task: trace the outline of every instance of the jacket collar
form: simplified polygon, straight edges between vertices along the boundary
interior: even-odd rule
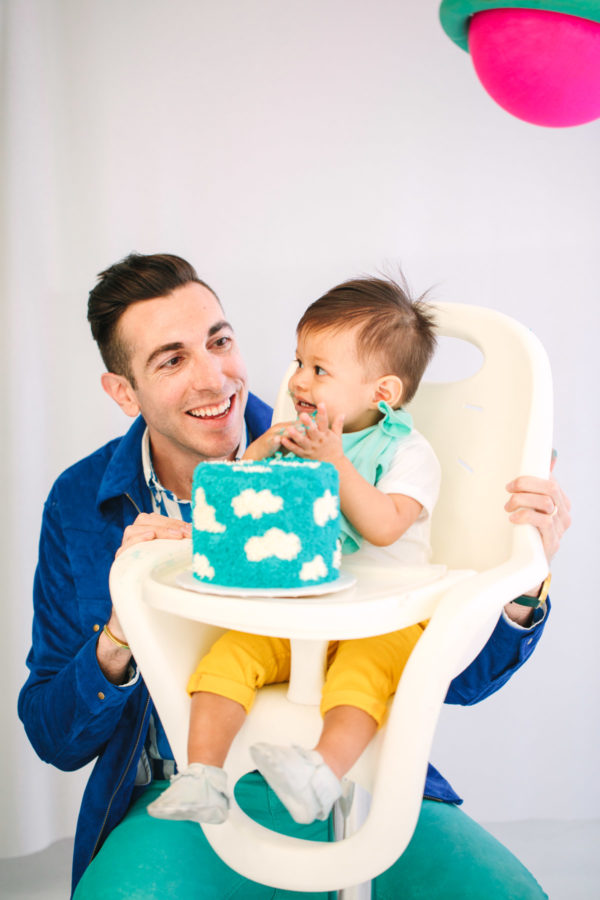
[[[127,432],[118,442],[117,447],[106,468],[100,484],[96,500],[97,507],[109,500],[124,494],[130,494],[143,511],[150,511],[149,496],[146,500],[144,495],[150,493],[143,490],[145,484],[143,474],[141,448],[141,442],[146,426],[144,419],[139,415]]]
[[[116,449],[107,466],[100,484],[96,500],[98,507],[106,501],[128,493],[143,512],[151,512],[151,498],[143,474],[141,444],[146,424],[142,417],[138,416],[127,432],[118,442]],[[248,443],[261,435],[270,425],[272,411],[270,407],[254,395],[249,393],[245,414]]]

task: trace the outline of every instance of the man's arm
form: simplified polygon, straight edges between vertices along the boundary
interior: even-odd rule
[[[548,598],[546,606],[529,613],[534,618],[531,627],[527,628],[515,626],[505,615],[501,616],[492,634],[479,654],[464,671],[454,678],[450,685],[445,702],[462,705],[472,705],[486,698],[501,688],[532,654],[544,630],[550,608],[550,603]]]
[[[556,451],[553,451],[549,480],[530,476],[522,476],[507,484],[506,488],[511,495],[504,508],[509,514],[510,521],[516,524],[531,524],[539,531],[549,566],[560,545],[563,536],[571,524],[570,501],[552,474],[556,459]],[[515,621],[519,621],[514,604],[509,604],[505,609],[507,615]],[[527,593],[531,596],[538,595],[541,585],[536,585]]]
[[[96,572],[98,581],[106,583],[106,595],[90,600],[78,597],[67,551],[55,491],[46,504],[43,517],[39,559],[34,585],[34,614],[32,647],[28,659],[30,675],[19,696],[19,713],[33,747],[43,760],[66,770],[78,769],[96,756],[114,731],[130,693],[139,689],[138,681],[124,687],[112,683],[101,669],[97,656],[99,637],[110,612],[108,593],[108,570]],[[103,565],[98,558],[99,570]]]
[[[487,643],[472,663],[452,681],[445,702],[471,705],[489,696],[505,684],[533,652],[543,632],[550,609],[549,598],[544,605],[536,609],[520,605],[512,601],[504,607],[504,611]],[[511,495],[505,506],[511,521],[517,524],[531,524],[539,530],[549,567],[552,559],[559,548],[562,537],[571,524],[570,501],[551,474],[548,480],[523,475],[505,486]],[[538,596],[540,585],[527,592],[529,596]],[[552,455],[551,470],[553,470],[556,456]]]

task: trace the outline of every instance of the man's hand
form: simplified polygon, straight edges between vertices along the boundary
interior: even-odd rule
[[[530,524],[537,528],[541,536],[545,553],[549,564],[559,548],[562,537],[571,524],[570,508],[571,503],[552,475],[548,480],[527,476],[522,476],[505,485],[511,496],[504,507],[510,514],[510,521],[516,524]]]
[[[191,524],[154,513],[150,514],[140,513],[133,523],[124,530],[122,542],[115,555],[115,559],[125,550],[138,543],[159,538],[178,540],[191,537]],[[117,642],[127,645],[127,641],[113,607],[107,626],[115,641],[102,631],[99,636],[96,651],[98,662],[106,678],[113,683],[122,684],[126,680],[132,653],[128,647],[121,647]]]
[[[551,473],[549,479],[542,479],[531,476],[520,476],[507,484],[506,488],[511,494],[505,506],[511,522],[518,524],[530,524],[537,528],[540,534],[549,567],[553,557],[559,548],[562,537],[571,524],[570,501]],[[532,609],[511,602],[505,606],[505,612],[512,620],[526,626],[530,624],[533,617]],[[533,597],[539,594],[541,585],[537,585],[526,593]],[[556,458],[554,451],[550,469],[552,474]]]
[[[155,539],[169,539],[178,540],[191,537],[192,527],[189,523],[155,513],[150,514],[142,513],[136,517],[133,523],[124,530],[122,543],[115,555],[116,558],[125,550],[138,543]]]

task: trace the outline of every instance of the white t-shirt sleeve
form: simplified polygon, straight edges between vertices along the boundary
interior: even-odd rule
[[[426,516],[430,517],[438,498],[441,480],[441,466],[429,442],[418,432],[414,430],[400,442],[388,471],[381,477],[376,486],[382,492],[390,494],[402,494],[413,498],[423,506]]]
[[[377,488],[387,494],[401,494],[415,499],[423,507],[417,519],[397,541],[385,547],[375,546],[364,539],[358,552],[361,556],[380,563],[387,561],[404,565],[427,564],[431,557],[430,534],[431,516],[439,494],[441,478],[441,466],[430,444],[419,432],[413,430],[409,436],[400,441],[388,470],[377,482]]]

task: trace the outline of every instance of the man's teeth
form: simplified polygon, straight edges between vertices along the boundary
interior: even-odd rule
[[[189,411],[192,416],[203,418],[219,416],[225,413],[230,407],[232,399],[228,398],[217,406],[205,407]]]

